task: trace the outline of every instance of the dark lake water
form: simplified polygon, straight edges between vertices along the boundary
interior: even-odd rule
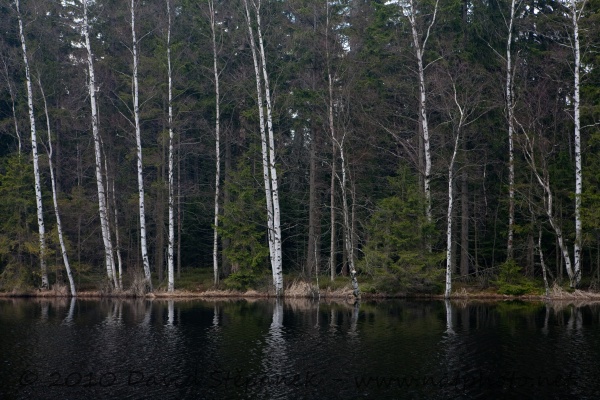
[[[364,302],[358,306],[302,300],[171,301],[163,300],[78,300],[0,299],[0,399],[421,399],[571,399],[600,399],[600,305],[589,304],[499,302],[493,303],[465,303],[437,301],[400,301]]]

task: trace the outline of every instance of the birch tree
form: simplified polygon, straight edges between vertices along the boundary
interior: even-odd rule
[[[215,158],[216,156],[215,165],[216,169],[215,176],[215,189],[214,212],[214,225],[213,248],[213,263],[214,285],[218,283],[219,274],[218,255],[218,237],[219,215],[220,180],[220,165],[221,161],[220,152],[220,97],[219,74],[217,57],[216,28],[216,14],[213,0],[209,0],[209,6],[213,57],[213,68],[215,96]]]
[[[44,290],[49,288],[49,284],[46,261],[46,251],[45,228],[43,216],[43,211],[41,185],[39,166],[39,161],[35,120],[32,85],[30,73],[30,67],[25,38],[21,13],[20,10],[19,0],[15,0],[15,4],[18,20],[20,41],[25,69],[25,73],[27,92],[28,107],[31,133],[32,153],[34,172],[37,215],[39,242],[40,267],[41,271],[41,286]]]
[[[47,126],[48,145],[47,148],[48,160],[50,172],[54,210],[57,224],[57,229],[61,252],[70,287],[71,294],[74,298],[76,295],[76,290],[72,273],[69,261],[63,233],[63,229],[58,206],[58,200],[55,175],[54,176],[53,155],[53,151],[51,133],[51,127],[46,98],[40,78],[38,76],[38,83],[42,96]]]
[[[575,287],[576,283],[576,277],[573,268],[568,248],[565,242],[564,235],[555,215],[554,208],[554,197],[550,182],[550,178],[547,166],[542,156],[541,165],[538,165],[536,152],[546,153],[544,146],[540,147],[536,142],[535,137],[524,127],[520,124],[518,124],[523,134],[524,142],[522,147],[528,164],[535,179],[543,191],[543,199],[544,211],[553,230],[554,230],[558,244],[565,266],[571,287]]]
[[[169,216],[168,239],[168,292],[174,292],[174,241],[175,237],[174,232],[174,177],[173,146],[174,134],[173,130],[172,83],[171,54],[171,15],[170,0],[166,0],[168,22],[167,31],[167,56],[168,78],[168,116],[169,134],[168,157],[168,212]]]
[[[336,142],[336,134],[334,120],[333,82],[331,67],[331,55],[329,47],[330,15],[330,9],[329,2],[326,2],[326,25],[325,29],[326,61],[328,85],[328,97],[327,104],[329,128],[332,139],[331,177],[330,188],[330,277],[331,282],[335,281],[336,269],[336,247],[335,243],[336,239],[335,190],[336,162],[337,151]]]
[[[431,198],[431,168],[430,137],[428,120],[427,115],[427,95],[425,77],[425,70],[427,66],[424,63],[424,57],[431,30],[436,21],[439,0],[436,1],[430,21],[424,34],[418,32],[418,26],[417,17],[421,11],[417,9],[415,0],[407,0],[404,4],[404,13],[408,20],[410,25],[417,65],[417,70],[419,82],[419,105],[418,109],[419,119],[419,123],[422,137],[424,161],[425,163],[423,172],[424,176],[423,182],[426,201],[426,214],[428,222],[432,223]]]
[[[507,240],[507,258],[512,260],[513,256],[514,221],[515,203],[515,181],[514,158],[514,109],[513,78],[514,74],[513,70],[512,47],[512,36],[517,4],[516,0],[511,0],[510,16],[508,22],[508,33],[506,45],[506,70],[505,97],[508,128],[509,160],[509,208]]]
[[[452,239],[453,219],[455,164],[459,148],[459,142],[464,139],[466,127],[472,124],[488,111],[486,101],[481,98],[482,94],[488,92],[485,80],[486,76],[480,76],[481,71],[471,69],[472,65],[459,63],[453,75],[449,72],[446,79],[450,82],[451,90],[447,95],[449,105],[446,106],[453,133],[453,148],[448,167],[448,202],[446,218],[447,223],[446,236],[446,269],[445,298],[449,298],[451,294],[452,278],[454,263],[454,248]]]
[[[84,37],[87,56],[88,76],[88,92],[90,101],[92,132],[94,144],[95,168],[101,231],[104,247],[106,269],[108,278],[115,287],[119,287],[115,270],[112,241],[110,233],[110,229],[109,218],[107,210],[107,199],[103,173],[102,172],[102,161],[101,140],[99,130],[99,125],[98,110],[96,96],[97,91],[96,87],[93,54],[90,41],[88,11],[88,0],[82,0],[83,10],[83,19],[82,32]]]
[[[351,283],[353,290],[353,295],[358,298],[359,295],[359,287],[357,279],[357,272],[355,267],[354,250],[354,240],[353,236],[354,232],[353,225],[350,218],[350,208],[348,205],[347,171],[348,167],[347,161],[345,155],[344,147],[346,136],[346,132],[344,132],[339,140],[333,136],[332,139],[335,144],[340,155],[340,163],[341,177],[336,174],[341,191],[342,203],[342,209],[344,232],[344,238],[345,248],[347,255],[348,263],[351,279]]]
[[[268,220],[268,237],[273,280],[277,296],[282,295],[283,289],[280,214],[277,175],[275,164],[275,151],[272,118],[272,108],[268,74],[267,73],[266,58],[261,29],[260,14],[261,0],[252,0],[252,6],[256,15],[256,19],[258,42],[258,48],[255,40],[248,0],[244,0],[244,4],[249,35],[250,47],[252,53],[257,91],[257,98],[261,136],[261,143],[263,170]],[[266,104],[266,117],[263,109]],[[258,50],[260,57],[256,54]]]
[[[138,65],[138,43],[136,35],[135,22],[135,0],[131,0],[130,6],[131,18],[132,46],[133,66],[133,110],[136,141],[137,163],[138,195],[139,205],[140,242],[143,267],[146,283],[150,291],[152,291],[152,285],[150,269],[147,246],[147,237],[145,217],[145,204],[144,193],[143,170],[142,150],[140,121],[139,98]]]
[[[577,0],[570,0],[569,4],[571,15],[573,33],[572,38],[572,44],[574,56],[574,85],[573,104],[575,160],[575,231],[574,256],[574,283],[576,287],[581,281],[581,261],[582,255],[581,253],[582,239],[581,203],[582,187],[582,172],[580,110],[580,81],[581,57],[579,31],[579,23],[585,3],[585,0],[581,2],[580,9],[577,5]]]

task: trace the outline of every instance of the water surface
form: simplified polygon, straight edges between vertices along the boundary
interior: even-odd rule
[[[495,303],[453,303],[441,301],[398,301],[364,302],[358,306],[302,300],[243,300],[214,302],[194,300],[92,300],[0,299],[0,398],[5,399],[182,399],[438,399],[511,398],[530,399],[598,398],[600,390],[600,306],[589,304],[499,302]]]

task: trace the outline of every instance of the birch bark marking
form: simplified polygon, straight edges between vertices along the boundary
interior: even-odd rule
[[[89,24],[87,10],[88,0],[83,0],[83,32],[87,53],[88,75],[88,89],[90,100],[92,130],[95,154],[95,167],[101,229],[105,253],[105,263],[109,280],[116,282],[116,274],[114,268],[114,261],[112,245],[112,241],[110,236],[108,216],[107,211],[107,202],[103,176],[101,168],[102,164],[101,145],[99,132],[98,111],[96,100],[95,76],[93,64],[93,55],[89,35]]]
[[[350,220],[350,213],[347,198],[347,166],[346,168],[347,163],[345,159],[344,149],[345,133],[339,141],[335,139],[334,140],[340,152],[340,161],[342,176],[341,180],[339,183],[341,188],[344,225],[344,239],[348,261],[351,278],[351,283],[353,290],[353,294],[355,298],[358,298],[360,293],[357,278],[357,273],[354,262],[353,233],[352,226]]]
[[[212,40],[213,52],[213,66],[215,90],[215,146],[216,158],[215,189],[214,212],[214,226],[213,249],[213,258],[214,284],[217,285],[219,277],[218,272],[218,237],[219,215],[220,180],[220,96],[219,75],[217,59],[216,30],[214,1],[210,0],[209,3]]]
[[[275,240],[275,235],[274,212],[272,189],[272,180],[270,176],[270,167],[268,150],[267,145],[267,134],[265,126],[265,118],[263,108],[264,104],[261,74],[254,35],[251,23],[250,11],[248,5],[247,0],[244,0],[244,4],[249,34],[249,39],[255,72],[255,76],[257,91],[257,103],[259,114],[259,122],[261,134],[261,145],[263,169],[263,175],[267,207],[268,229],[268,238],[273,279],[273,281],[277,295],[281,294],[283,287],[282,283],[281,264],[277,263]],[[255,8],[258,15],[260,3]]]
[[[267,209],[268,229],[268,239],[270,254],[270,260],[273,267],[274,244],[273,239],[273,212],[271,190],[269,176],[266,132],[265,128],[262,89],[261,77],[259,69],[253,30],[252,29],[249,8],[246,0],[244,0],[244,3],[248,28],[250,45],[253,58],[257,95],[257,103],[259,115],[259,124],[261,135],[261,148],[263,171],[263,176]],[[273,278],[275,283],[275,273],[273,269]]]
[[[446,272],[445,293],[444,297],[447,299],[450,298],[452,282],[451,283],[453,260],[452,247],[452,216],[454,197],[453,199],[454,166],[459,144],[460,136],[465,119],[465,111],[458,102],[456,86],[453,82],[454,101],[460,114],[452,157],[448,169],[448,197],[447,220],[447,226],[446,239],[447,243],[446,256]]]
[[[173,142],[174,138],[173,125],[172,92],[171,46],[171,17],[170,0],[166,0],[167,13],[168,19],[167,42],[167,55],[168,77],[168,116],[169,134],[168,157],[168,216],[169,220],[168,235],[168,292],[174,292],[174,241],[175,237],[174,232],[174,194],[173,153]],[[216,226],[215,233],[216,235]]]
[[[514,211],[515,205],[514,203],[515,191],[514,187],[515,183],[514,160],[514,116],[513,93],[512,51],[511,53],[512,41],[512,35],[516,2],[512,0],[511,3],[510,17],[508,31],[506,58],[506,102],[508,126],[509,156],[509,217],[507,239],[507,258],[512,260],[513,256],[514,220]]]
[[[536,179],[544,191],[544,204],[546,213],[551,226],[555,233],[565,266],[570,282],[571,287],[575,287],[575,276],[569,254],[568,248],[565,244],[562,230],[556,221],[553,214],[553,195],[551,189],[549,175],[546,167],[544,170],[544,175],[543,177],[537,169],[535,157],[535,151],[533,142],[527,133],[525,129],[522,129],[525,140],[524,153],[527,161]]]
[[[275,161],[275,152],[274,135],[272,117],[272,109],[269,82],[266,66],[266,57],[263,42],[260,15],[260,10],[261,0],[258,0],[258,4],[254,3],[256,11],[258,40],[259,40],[259,52],[261,57],[261,61],[267,113],[268,145],[271,190],[273,209],[273,235],[275,255],[274,274],[276,292],[278,296],[283,292],[282,257],[282,237],[280,221],[280,209],[278,189],[277,173]]]
[[[51,130],[48,109],[46,99],[41,81],[38,76],[38,82],[43,100],[47,125],[48,145],[47,149],[49,166],[51,176],[52,194],[54,208],[57,224],[57,228],[61,252],[67,275],[69,282],[71,294],[74,298],[76,295],[76,291],[74,281],[71,270],[63,235],[62,225],[59,212],[57,196],[56,181],[54,173],[53,162],[52,163],[53,152],[51,136]]]
[[[139,117],[139,95],[138,72],[138,58],[137,49],[138,45],[136,36],[135,25],[135,0],[131,0],[131,18],[132,40],[133,66],[133,108],[135,124],[137,155],[137,171],[138,185],[139,207],[140,233],[140,241],[142,260],[145,277],[149,290],[152,291],[152,285],[149,261],[148,256],[146,234],[145,209],[142,154],[141,133]]]
[[[33,103],[32,82],[31,84],[30,70],[24,33],[23,30],[23,24],[19,6],[19,0],[15,0],[16,9],[18,18],[20,39],[25,69],[27,92],[29,116],[31,133],[32,153],[34,170],[35,188],[39,241],[39,247],[42,288],[48,289],[49,285],[46,262],[45,260],[46,254],[45,227],[43,217],[43,212],[41,186],[41,182],[39,168],[39,161],[37,145],[37,138]]]
[[[335,224],[336,220],[335,211],[335,187],[336,165],[336,160],[337,152],[335,140],[336,140],[334,120],[333,109],[333,82],[331,72],[329,45],[329,2],[326,2],[326,49],[326,57],[328,81],[328,92],[329,96],[328,101],[328,116],[329,124],[332,140],[332,154],[331,171],[330,194],[330,279],[332,283],[335,279],[336,271],[336,247],[335,243],[336,239],[336,229]]]
[[[426,46],[430,33],[431,29],[435,22],[437,14],[439,0],[436,1],[432,18],[422,43],[419,38],[419,34],[417,31],[417,25],[414,4],[413,0],[407,2],[408,7],[407,14],[411,28],[412,36],[417,58],[419,83],[419,119],[421,123],[424,147],[425,166],[424,177],[424,192],[426,199],[426,214],[428,223],[432,222],[431,199],[431,190],[430,186],[431,176],[431,165],[430,142],[427,115],[425,78],[424,74],[425,68],[423,61]]]
[[[115,233],[116,246],[115,248],[117,257],[118,267],[118,288],[122,290],[123,288],[122,275],[123,277],[123,265],[121,253],[120,248],[120,239],[118,217],[118,212],[116,200],[115,187],[115,183],[113,178],[112,187],[112,198],[113,210]]]
[[[452,282],[452,256],[453,258],[452,249],[452,225],[453,195],[453,169],[458,147],[460,132],[459,131],[455,139],[453,154],[448,169],[448,197],[447,220],[447,232],[446,237],[447,241],[446,258],[446,264],[445,297],[446,299],[450,298]]]
[[[575,160],[576,164],[575,171],[576,178],[575,199],[575,225],[576,235],[574,247],[574,262],[575,286],[579,285],[581,278],[581,257],[582,235],[581,210],[582,180],[581,140],[580,129],[580,74],[581,60],[578,22],[581,12],[578,12],[576,0],[570,0],[573,27],[574,65],[574,130],[575,152]]]

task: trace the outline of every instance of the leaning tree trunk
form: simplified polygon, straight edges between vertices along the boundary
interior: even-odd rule
[[[58,236],[61,249],[61,252],[67,275],[69,282],[71,294],[74,298],[76,295],[76,291],[73,276],[71,270],[65,243],[64,241],[62,225],[59,212],[57,195],[56,182],[52,158],[53,156],[53,151],[49,116],[46,99],[41,82],[38,76],[38,82],[43,100],[47,125],[48,145],[47,149],[48,155],[48,160],[51,178],[52,194],[54,208],[57,225]]]
[[[49,285],[46,261],[46,252],[45,227],[43,217],[43,212],[41,186],[41,182],[39,168],[39,161],[37,145],[37,136],[36,132],[34,111],[33,104],[33,95],[29,64],[22,20],[19,5],[19,0],[15,0],[16,9],[18,18],[20,38],[25,68],[25,72],[29,114],[31,133],[32,153],[34,170],[35,188],[39,241],[40,266],[41,270],[42,288],[48,289]]]
[[[576,278],[573,270],[569,252],[560,226],[555,219],[553,208],[553,194],[551,190],[549,175],[547,169],[543,169],[543,177],[538,170],[535,157],[535,151],[533,143],[526,130],[522,130],[526,141],[524,148],[525,157],[531,169],[533,174],[540,185],[544,192],[544,201],[545,211],[551,226],[555,233],[560,251],[562,256],[569,279],[571,288],[576,286]]]
[[[140,121],[139,100],[138,65],[138,44],[136,36],[135,23],[135,0],[131,0],[131,20],[132,42],[133,66],[133,108],[135,127],[137,158],[137,169],[138,187],[139,209],[140,231],[140,242],[142,261],[146,283],[150,291],[152,291],[152,285],[150,269],[147,246],[147,239],[145,215],[144,183],[143,180],[143,165]]]
[[[95,76],[93,64],[93,55],[89,35],[89,26],[87,10],[88,0],[83,0],[83,32],[87,53],[88,75],[88,92],[90,99],[92,130],[94,144],[95,158],[95,167],[100,219],[101,231],[104,247],[106,268],[108,278],[116,288],[118,286],[114,264],[113,251],[109,225],[109,219],[107,211],[107,201],[102,168],[101,142],[99,132],[98,110],[96,100],[96,93]]]

